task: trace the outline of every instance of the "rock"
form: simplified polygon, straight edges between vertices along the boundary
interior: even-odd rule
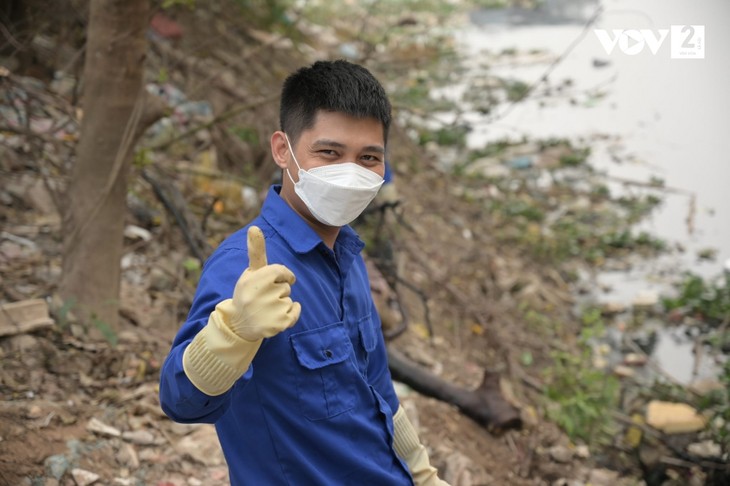
[[[692,390],[696,393],[700,395],[705,396],[712,392],[719,391],[721,392],[725,390],[725,386],[719,380],[712,378],[703,379],[697,380],[691,383],[690,388]]]
[[[142,445],[151,445],[155,443],[155,436],[151,432],[144,430],[138,430],[134,431],[126,431],[122,434],[122,438],[127,441],[137,444]]]
[[[133,225],[126,225],[123,232],[124,237],[133,240],[141,240],[147,242],[152,239],[152,235],[150,231],[146,229],[139,226]]]
[[[74,468],[71,472],[73,478],[77,486],[87,486],[93,484],[101,477],[97,474],[83,469],[78,468]]]
[[[36,349],[39,347],[39,340],[34,336],[26,334],[19,334],[21,335],[11,336],[4,341],[9,351],[14,352],[22,353]]]
[[[57,214],[58,211],[52,197],[43,180],[39,177],[28,189],[26,195],[26,200],[30,205],[43,214]]]
[[[228,468],[226,467],[220,467],[216,469],[214,468],[210,473],[210,477],[213,481],[217,482],[221,482],[227,479],[229,475]]]
[[[102,422],[95,418],[89,420],[86,429],[97,434],[115,437],[121,437],[121,432],[117,429]]]
[[[84,455],[89,452],[89,445],[82,441],[78,439],[69,439],[66,443],[68,450],[68,454],[71,462],[75,462]]]
[[[196,424],[186,424],[174,422],[169,422],[167,429],[174,434],[179,436],[183,436],[189,434],[193,432],[197,429],[198,425]]]
[[[149,285],[148,289],[160,292],[169,290],[173,288],[174,284],[173,278],[168,272],[161,268],[157,267],[153,267],[150,271],[148,277]]]
[[[588,484],[592,486],[612,486],[616,484],[619,478],[619,474],[617,471],[602,468],[598,469],[592,469],[589,474]]]
[[[230,90],[234,89],[239,86],[235,75],[231,71],[225,70],[219,76],[219,81],[222,86]]]
[[[704,441],[690,444],[687,448],[687,452],[692,455],[697,456],[703,458],[718,458],[722,456],[722,449],[720,445],[710,440],[706,440]]]
[[[528,405],[524,405],[520,410],[520,417],[523,423],[526,428],[531,428],[536,426],[540,423],[540,419],[537,411],[534,406]]]
[[[197,462],[209,466],[215,466],[224,464],[224,460],[215,430],[212,426],[201,425],[196,431],[182,438],[172,445],[177,453],[189,457]]]
[[[686,404],[652,400],[647,407],[646,418],[647,424],[667,434],[674,434],[692,432],[702,430],[706,424],[705,418],[698,414],[695,409]]]
[[[27,418],[32,419],[37,419],[43,416],[43,411],[40,406],[36,405],[31,405],[33,406],[30,406],[26,414]]]
[[[559,445],[555,445],[550,448],[548,452],[551,458],[557,462],[562,463],[569,463],[572,459],[574,455],[574,451],[571,450],[567,447]]]
[[[631,367],[623,365],[618,365],[614,367],[613,374],[621,378],[629,378],[635,376],[635,371]]]
[[[141,337],[140,339],[139,333],[131,330],[122,330],[117,334],[118,342],[124,344],[137,344],[141,342]]]
[[[577,480],[573,479],[561,478],[556,480],[551,483],[551,486],[586,486],[584,482]]]
[[[590,450],[588,446],[584,444],[583,444],[576,446],[575,453],[576,456],[585,459],[589,458],[591,454],[590,455]]]
[[[56,455],[50,456],[45,459],[44,464],[47,474],[52,477],[58,480],[62,477],[70,466],[68,458],[62,454],[58,454]]]
[[[127,443],[123,443],[121,446],[119,451],[116,456],[116,460],[120,465],[124,465],[133,470],[139,469],[140,463],[139,457],[136,450],[132,444]]]
[[[635,309],[649,309],[655,306],[659,301],[659,295],[657,291],[653,290],[642,290],[637,294],[632,303]]]
[[[664,447],[660,448],[657,448],[652,445],[648,446],[642,445],[638,450],[638,458],[642,469],[646,471],[664,467],[660,462],[663,456],[664,452],[666,452]]]
[[[458,451],[455,451],[447,457],[445,466],[440,473],[441,478],[452,486],[472,486],[473,480],[469,469],[473,466],[472,461]]]
[[[624,356],[623,363],[628,366],[642,366],[646,364],[648,360],[648,358],[646,355],[637,353],[629,353]]]
[[[138,456],[140,463],[144,463],[163,464],[167,462],[167,457],[155,450],[155,448],[144,448],[139,452]]]

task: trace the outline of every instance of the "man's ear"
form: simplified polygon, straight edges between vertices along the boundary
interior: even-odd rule
[[[277,131],[272,134],[270,142],[272,156],[276,164],[280,169],[284,170],[288,167],[289,153],[289,149],[284,132],[280,131]]]

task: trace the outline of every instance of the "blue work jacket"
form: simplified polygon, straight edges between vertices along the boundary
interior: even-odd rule
[[[223,395],[211,397],[198,390],[185,375],[182,365],[183,350],[204,326],[217,303],[232,296],[235,284],[248,263],[246,227],[233,234],[220,245],[205,264],[188,318],[179,331],[161,371],[160,398],[163,410],[173,420],[185,423],[214,423],[228,466],[232,485],[272,486],[413,485],[408,468],[393,450],[393,416],[399,405],[392,383],[379,318],[372,300],[367,273],[360,253],[364,245],[349,225],[341,229],[332,252],[316,233],[279,195],[279,186],[272,186],[263,205],[261,213],[251,224],[259,226],[265,236],[268,262],[286,265],[297,277],[290,296],[302,306],[301,316],[293,327],[263,342],[247,372]]]

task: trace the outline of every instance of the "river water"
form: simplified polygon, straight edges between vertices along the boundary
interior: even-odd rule
[[[531,85],[543,76],[557,56],[564,56],[550,70],[547,85],[556,86],[569,79],[562,96],[534,98],[501,107],[487,117],[476,112],[466,115],[473,128],[467,144],[477,148],[497,139],[565,137],[592,148],[590,163],[611,176],[610,188],[615,191],[628,190],[618,179],[644,183],[660,178],[669,190],[660,192],[664,202],[640,227],[667,241],[675,250],[659,258],[638,262],[631,269],[597,274],[598,300],[631,302],[642,291],[665,293],[684,269],[709,278],[719,276],[730,255],[730,2],[726,0],[603,0],[546,0],[537,13],[512,9],[475,11],[455,36],[469,62],[471,76],[478,75],[480,67],[491,59],[489,70],[494,75],[516,79]],[[678,356],[687,354],[687,343],[668,338],[658,343],[657,351],[679,380],[688,381],[687,370],[693,367]],[[515,49],[517,62],[493,63],[495,53]],[[637,30],[618,42],[609,54],[603,44],[628,28]],[[696,55],[704,47],[704,58],[672,58],[672,53]],[[717,253],[714,259],[701,259],[698,255],[709,248]],[[660,45],[663,30],[669,31]]]

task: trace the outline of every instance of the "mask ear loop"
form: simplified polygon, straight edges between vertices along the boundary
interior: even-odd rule
[[[298,171],[301,171],[301,168],[297,160],[291,145],[287,134],[285,132],[285,136],[287,143],[289,149],[293,159],[298,169]],[[286,172],[292,183],[296,185],[292,177],[288,167],[287,166]]]

